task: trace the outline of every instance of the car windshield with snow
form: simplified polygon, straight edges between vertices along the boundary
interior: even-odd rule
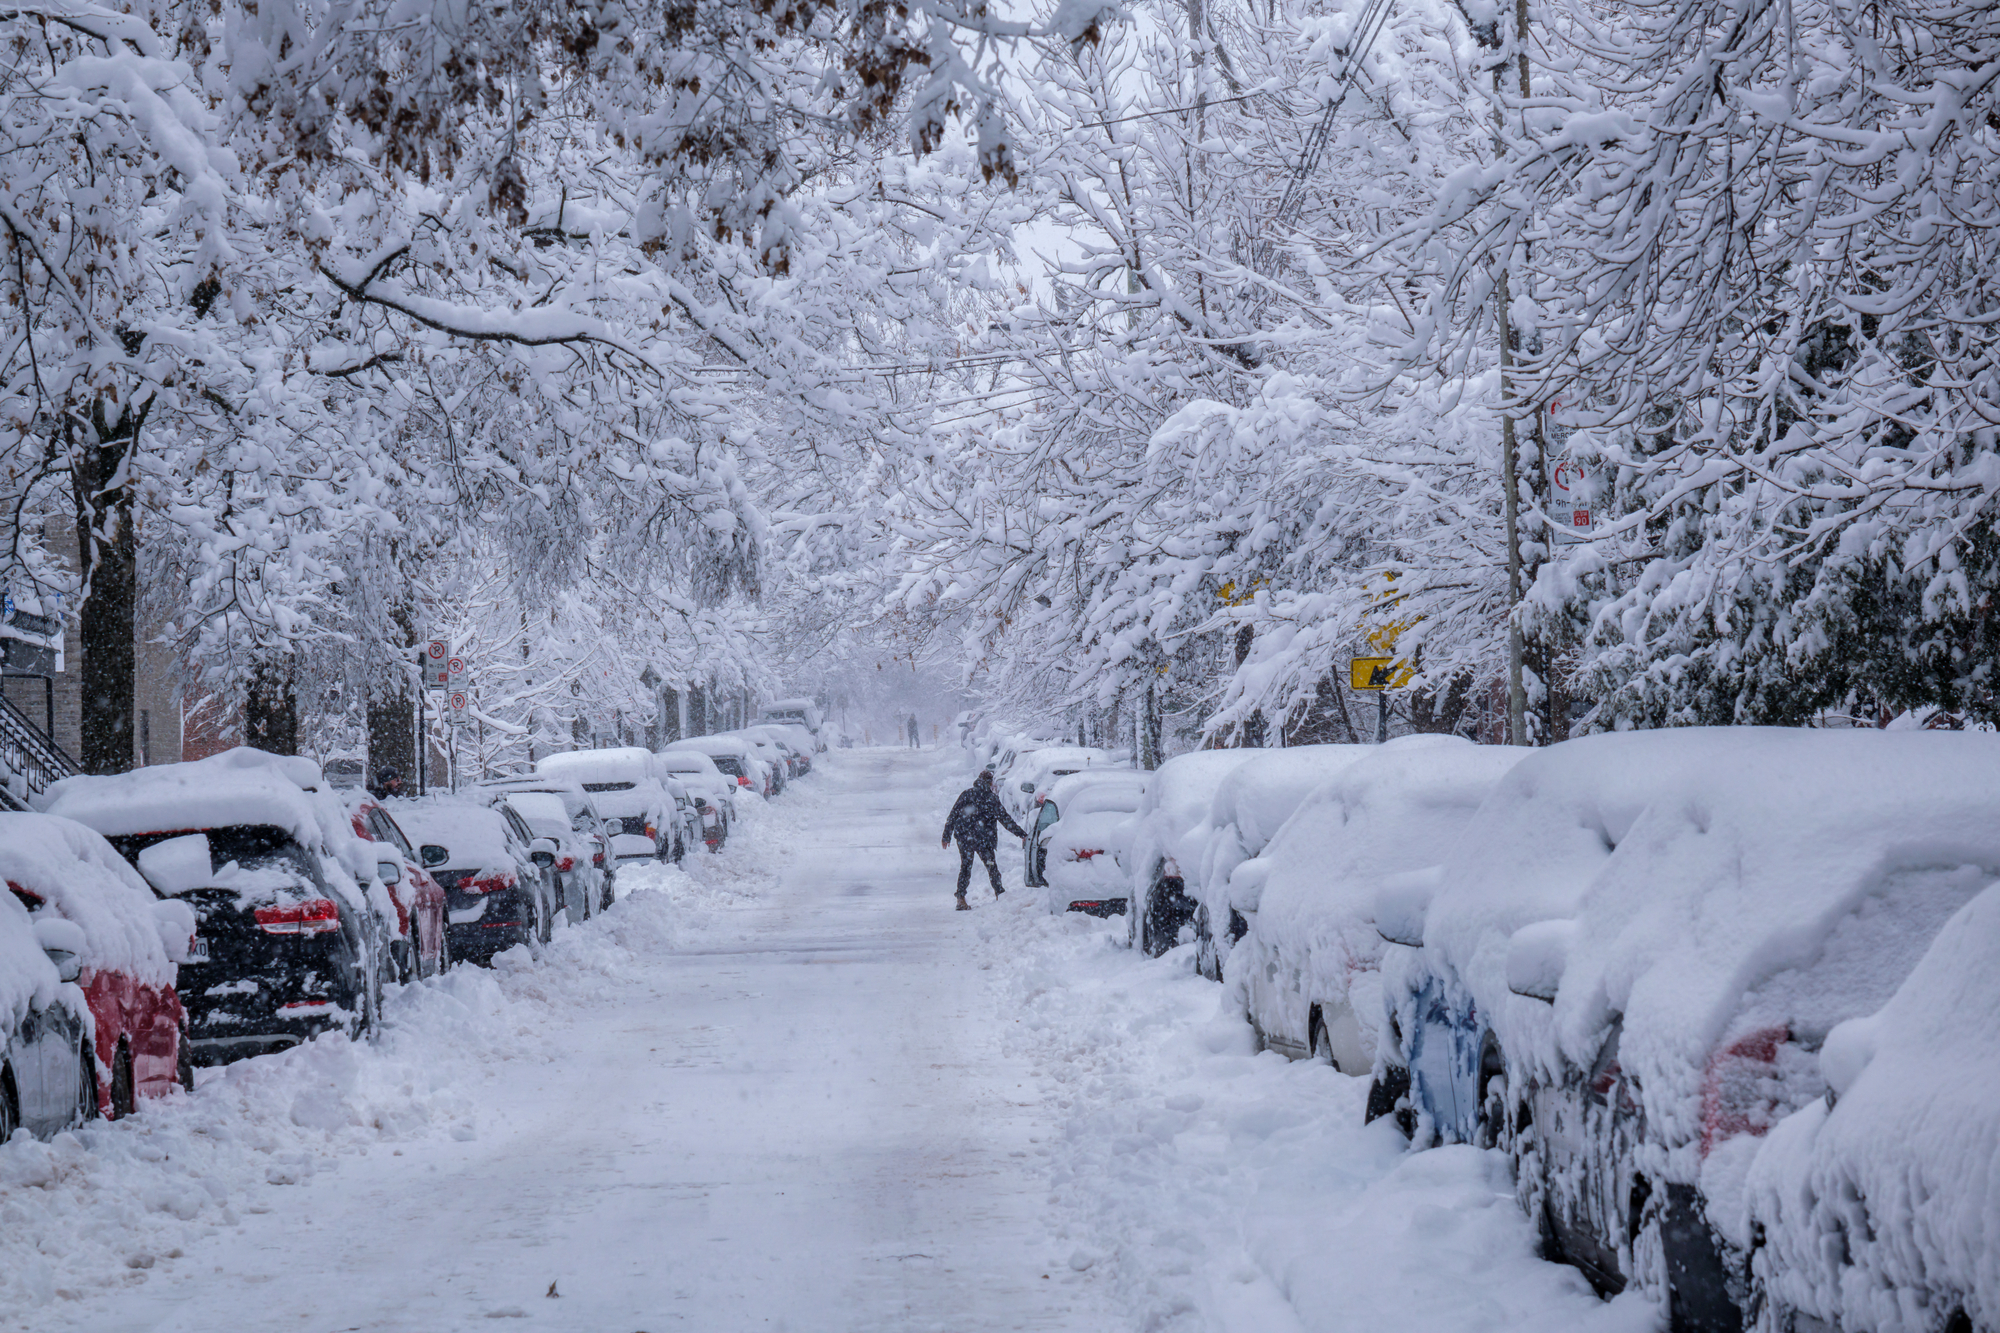
[[[538,843],[532,829],[507,801],[486,805],[448,796],[408,804],[398,811],[401,822],[416,845],[420,859],[445,892],[448,948],[452,957],[485,965],[499,952],[516,944],[546,943],[550,938],[556,907],[555,879],[559,844],[545,840]]]

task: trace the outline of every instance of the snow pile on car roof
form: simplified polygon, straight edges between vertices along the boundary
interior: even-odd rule
[[[413,844],[443,846],[451,858],[436,869],[480,868],[490,870],[512,869],[514,857],[508,845],[508,826],[503,814],[491,808],[443,797],[433,802],[398,807],[395,820]]]
[[[1201,856],[1197,880],[1190,885],[1191,891],[1207,907],[1213,922],[1227,923],[1231,905],[1228,890],[1231,875],[1245,861],[1261,852],[1311,792],[1376,750],[1377,746],[1327,744],[1258,751],[1227,774],[1216,789],[1205,826],[1186,835],[1186,844]],[[1415,738],[1420,744],[1433,738]]]
[[[1943,1327],[1955,1300],[1972,1316],[1972,1327],[1991,1327],[2000,1305],[2000,1050],[2000,886],[1987,888],[1948,922],[1902,986],[1878,1013],[1843,1024],[1827,1040],[1820,1060],[1838,1101],[1816,1100],[1775,1127],[1759,1154],[1748,1181],[1751,1218],[1763,1228],[1765,1251],[1759,1260],[1779,1301],[1843,1329],[1924,1332]]]
[[[654,764],[653,753],[641,747],[615,747],[602,749],[574,751],[551,754],[536,763],[536,774],[575,783],[606,782],[642,782],[651,777]]]
[[[244,746],[199,760],[147,767],[120,775],[67,777],[51,785],[37,804],[42,811],[74,819],[108,837],[250,825],[276,826],[311,846],[328,836],[318,810],[303,788],[324,786],[318,766],[309,760],[271,755]]]
[[[143,879],[99,834],[74,821],[44,814],[0,813],[0,880],[42,898],[61,918],[81,926],[87,946],[78,961],[85,968],[121,972],[144,985],[171,985],[177,971],[162,933],[156,898]],[[186,934],[193,934],[193,918],[186,921]]]
[[[1556,1071],[1558,1054],[1587,1069],[1615,1019],[1623,1019],[1618,1059],[1642,1090],[1646,1114],[1668,1144],[1694,1142],[1701,1133],[1702,1080],[1710,1051],[1752,1026],[1785,1028],[1811,1046],[1835,1020],[1882,1004],[1945,918],[2000,869],[2000,741],[1978,734],[1728,728],[1589,736],[1533,753],[1500,781],[1458,843],[1424,923],[1424,942],[1469,988],[1514,1060]],[[1543,970],[1560,979],[1553,1008],[1508,993],[1508,940],[1521,926],[1564,919],[1577,923]]]

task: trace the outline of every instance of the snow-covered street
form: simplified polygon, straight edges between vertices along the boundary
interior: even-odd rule
[[[1251,1049],[1247,1029],[1183,955],[1153,961],[1120,946],[1122,923],[1044,914],[1029,893],[949,911],[952,857],[935,846],[937,821],[965,772],[955,752],[861,750],[826,756],[816,777],[755,814],[741,843],[693,868],[635,873],[613,912],[559,936],[537,962],[517,954],[396,995],[382,1040],[352,1048],[341,1037],[204,1074],[197,1096],[149,1105],[144,1115],[0,1150],[0,1298],[11,1328],[111,1330],[490,1328],[492,1318],[544,1329],[1196,1329],[1259,1333],[1378,1324],[1407,1329],[1649,1329],[1650,1305],[1598,1302],[1574,1271],[1537,1260],[1501,1156],[1460,1147],[1409,1156],[1387,1122],[1361,1126],[1359,1081]]]
[[[379,1050],[293,1053],[208,1075],[194,1104],[81,1131],[103,1154],[125,1157],[137,1141],[230,1133],[257,1177],[218,1162],[223,1199],[202,1200],[189,1226],[160,1210],[116,1245],[120,1210],[56,1183],[46,1211],[110,1209],[77,1225],[80,1253],[45,1285],[51,1300],[16,1320],[31,1329],[445,1329],[510,1317],[547,1329],[1104,1329],[1117,1323],[1091,1279],[1050,1263],[1047,1143],[1055,1130],[1022,1058],[1003,1051],[999,992],[970,960],[971,916],[954,916],[935,833],[932,757],[877,751],[836,759],[826,777],[771,808],[698,884],[664,871],[593,926],[560,936],[542,964],[497,979],[460,968],[431,996],[406,996]],[[204,1107],[235,1083],[277,1081],[295,1096],[281,1126]],[[452,1046],[469,1027],[489,1056],[477,1063]],[[23,1159],[63,1158],[61,1142],[13,1149]],[[20,1188],[6,1207],[39,1206]],[[393,1066],[331,1072],[328,1063]]]

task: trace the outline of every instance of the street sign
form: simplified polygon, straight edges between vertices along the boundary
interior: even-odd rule
[[[450,655],[447,641],[433,637],[425,646],[423,661],[424,684],[427,688],[441,690],[448,688],[446,669]]]
[[[465,659],[459,656],[452,656],[447,659],[445,668],[446,688],[450,690],[462,690],[467,688],[469,684]]]
[[[470,722],[469,701],[469,694],[464,689],[454,689],[447,692],[444,704],[444,715],[447,722],[454,725],[465,725]]]
[[[1554,539],[1557,545],[1573,545],[1589,540],[1596,528],[1591,480],[1586,471],[1574,461],[1562,460],[1551,470],[1548,511],[1552,523]]]
[[[1394,689],[1406,686],[1415,673],[1412,664],[1391,657],[1355,657],[1350,660],[1350,687],[1356,691]]]

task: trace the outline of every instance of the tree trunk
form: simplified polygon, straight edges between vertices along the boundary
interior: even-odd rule
[[[245,702],[245,739],[247,744],[268,753],[291,756],[298,753],[298,715],[292,660],[288,658],[263,662],[253,675]]]
[[[150,399],[146,406],[122,412],[115,424],[107,420],[102,400],[93,409],[94,438],[71,450],[79,559],[85,583],[79,618],[80,676],[80,764],[86,773],[101,775],[124,773],[133,768],[135,748],[137,561],[133,512],[132,463]]]
[[[413,662],[417,644],[410,612],[400,607],[390,617],[401,642],[390,644],[391,656],[399,665],[370,696],[366,711],[368,738],[368,765],[365,781],[372,786],[381,768],[394,767],[403,779],[407,791],[414,793],[419,787],[417,739],[415,733],[415,710],[408,667]]]

